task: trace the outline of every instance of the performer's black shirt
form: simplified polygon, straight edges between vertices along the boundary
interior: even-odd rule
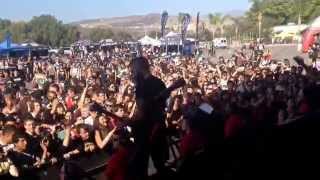
[[[164,121],[164,119],[165,99],[161,99],[156,101],[155,99],[160,93],[166,89],[166,87],[164,83],[158,78],[153,76],[149,76],[146,80],[145,78],[144,81],[140,83],[136,86],[136,97],[138,110],[143,112],[143,119],[147,121],[159,122]]]

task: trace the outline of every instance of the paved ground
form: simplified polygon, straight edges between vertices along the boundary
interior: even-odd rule
[[[294,58],[292,57],[299,56],[297,55],[304,57],[306,61],[308,59],[308,55],[306,54],[304,54],[298,51],[298,49],[297,45],[269,45],[265,47],[267,48],[265,49],[270,49],[272,54],[273,59],[274,59],[278,60],[289,59],[291,63],[293,63],[292,59]],[[230,48],[228,49],[220,49],[216,50],[216,53],[217,57],[222,56],[226,57],[230,57],[237,48]]]

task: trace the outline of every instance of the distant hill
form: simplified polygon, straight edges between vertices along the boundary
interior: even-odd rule
[[[239,17],[245,15],[245,11],[241,10],[233,10],[231,11],[230,11],[224,14],[234,17]]]
[[[105,28],[127,28],[132,29],[143,28],[152,28],[160,24],[160,14],[149,14],[145,15],[138,15],[119,17],[105,18],[95,19],[85,20],[71,23],[71,24],[76,25],[78,25],[85,28],[98,28],[96,27]]]
[[[83,20],[76,22],[71,23],[71,24],[78,25],[85,27],[92,27],[109,26],[120,27],[124,26],[129,27],[141,26],[146,25],[144,26],[160,25],[160,18],[161,14],[153,13],[152,14],[142,15],[136,15],[119,17],[105,18]],[[245,12],[240,10],[234,10],[224,13],[231,16],[236,17],[244,15]],[[168,24],[173,23],[177,23],[178,19],[176,15],[169,15],[169,19]],[[202,15],[206,20],[207,15]]]
[[[84,20],[76,22],[70,24],[79,26],[83,28],[108,28],[124,30],[134,32],[141,32],[139,33],[154,31],[160,31],[160,22],[161,14],[153,13],[152,14],[142,15],[136,15],[120,17],[104,18]],[[166,28],[170,29],[177,30],[179,29],[178,20],[178,15],[169,15],[169,17]],[[224,14],[231,16],[236,17],[244,15],[244,11],[234,10]],[[196,17],[192,17],[192,21],[189,27],[189,31],[195,31]],[[202,13],[201,18],[201,22],[208,24],[208,16]]]

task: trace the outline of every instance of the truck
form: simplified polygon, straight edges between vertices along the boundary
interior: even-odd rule
[[[228,47],[227,40],[226,38],[215,38],[213,41],[213,46],[216,48],[227,48]]]

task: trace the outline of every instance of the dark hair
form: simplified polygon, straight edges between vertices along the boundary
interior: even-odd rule
[[[45,128],[40,128],[40,137],[42,140],[51,141],[52,140],[52,136],[49,129]]]
[[[121,104],[117,104],[115,105],[114,106],[115,110],[122,109],[126,108]]]
[[[145,57],[137,57],[139,58],[134,58],[132,61],[131,65],[134,71],[138,72],[141,71],[149,71],[150,69],[150,67],[148,61]]]
[[[50,87],[52,87],[56,89],[58,93],[60,90],[59,85],[57,84],[51,84]]]
[[[90,133],[90,129],[89,125],[85,124],[79,124],[77,127],[78,130],[83,129],[88,132]]]
[[[136,84],[142,81],[142,77],[146,74],[144,73],[150,73],[150,67],[147,59],[143,57],[137,57],[139,58],[134,58],[131,63],[132,72],[133,78]]]
[[[26,134],[22,132],[16,132],[13,137],[13,143],[16,143],[20,140],[18,139],[23,139],[21,138],[26,139]]]
[[[76,88],[73,86],[71,86],[67,89],[70,90],[76,93]]]
[[[38,103],[41,107],[41,102],[39,100],[35,100],[34,102],[33,100],[30,106],[31,111],[33,111],[35,107],[34,104],[34,103]]]
[[[24,122],[25,125],[26,123],[26,122],[30,121],[34,122],[36,121],[32,118],[30,117],[26,117],[28,118],[24,119],[23,123]]]
[[[103,111],[103,108],[98,104],[96,103],[94,103],[89,106],[89,111],[100,113],[104,112]]]
[[[5,135],[13,133],[15,134],[17,130],[15,126],[11,125],[8,125],[4,126],[4,128],[2,130],[3,135]]]

